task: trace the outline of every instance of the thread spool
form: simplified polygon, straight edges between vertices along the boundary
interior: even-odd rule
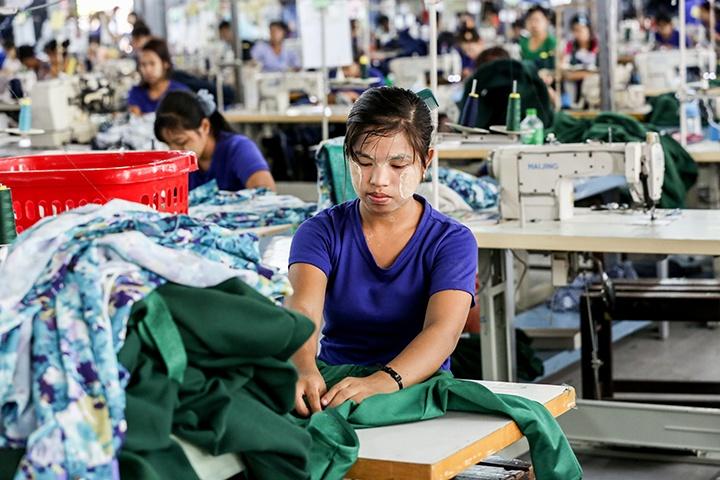
[[[359,57],[359,62],[361,77],[363,79],[367,79],[369,75],[369,62],[370,64],[369,58],[365,55],[363,55]]]
[[[27,132],[31,129],[32,123],[32,116],[31,109],[32,103],[30,97],[24,97],[19,101],[20,109],[18,125],[20,133]]]
[[[1,184],[0,185],[0,245],[11,243],[17,236],[14,212],[12,205],[12,201],[11,190],[7,187]]]
[[[506,128],[508,132],[515,132],[520,130],[521,114],[521,99],[520,95],[517,91],[517,80],[513,80],[513,90],[508,99],[508,104],[506,114]]]
[[[477,123],[479,114],[479,96],[476,91],[477,85],[477,79],[473,79],[472,83],[472,87],[463,107],[460,118],[460,124],[467,127],[477,127]]]

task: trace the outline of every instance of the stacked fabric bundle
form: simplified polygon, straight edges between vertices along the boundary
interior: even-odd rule
[[[211,181],[191,191],[189,196],[190,206],[189,213],[192,217],[217,224],[223,227],[233,229],[252,228],[265,226],[290,224],[297,225],[309,218],[317,211],[317,204],[307,203],[295,197],[287,195],[279,195],[265,189],[253,189],[241,190],[236,192],[220,191],[215,180]]]
[[[230,231],[183,216],[163,215],[137,204],[121,201],[113,201],[104,206],[90,205],[40,222],[17,238],[0,270],[0,376],[0,447],[26,449],[20,477],[56,478],[64,472],[70,477],[91,478],[112,478],[116,467],[115,460],[127,428],[124,418],[125,392],[129,373],[117,362],[117,353],[125,340],[127,321],[132,305],[168,280],[188,286],[208,287],[237,276],[267,297],[278,298],[290,292],[288,280],[259,265],[259,254],[256,236],[234,234]]]
[[[101,126],[100,130],[92,141],[94,149],[103,150],[126,148],[132,150],[148,150],[167,149],[166,145],[155,138],[153,127],[155,119],[155,112],[141,116],[129,115],[117,118],[112,123]]]

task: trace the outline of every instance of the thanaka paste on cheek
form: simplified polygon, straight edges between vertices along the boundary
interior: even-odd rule
[[[351,182],[356,194],[360,196],[362,181],[362,170],[359,164],[353,161],[349,161],[350,167]]]
[[[419,183],[420,174],[419,169],[416,165],[414,165],[404,170],[400,176],[399,193],[401,199],[406,200],[414,194]]]

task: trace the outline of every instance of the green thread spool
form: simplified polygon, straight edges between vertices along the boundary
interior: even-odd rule
[[[365,55],[361,55],[359,58],[359,63],[361,75],[362,80],[363,79],[367,79],[369,75],[369,63],[370,63],[369,59],[370,58]]]
[[[508,132],[514,132],[519,131],[521,119],[521,98],[519,93],[517,93],[517,81],[513,80],[513,90],[508,99],[508,104],[506,114],[506,128]]]
[[[12,201],[11,190],[7,187],[1,184],[0,185],[0,245],[11,243],[17,236],[14,212],[12,205]]]

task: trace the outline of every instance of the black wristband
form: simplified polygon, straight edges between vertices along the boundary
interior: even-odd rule
[[[399,391],[403,389],[402,377],[392,368],[389,366],[385,365],[379,367],[380,370],[386,373],[390,376],[395,380],[399,387]]]

